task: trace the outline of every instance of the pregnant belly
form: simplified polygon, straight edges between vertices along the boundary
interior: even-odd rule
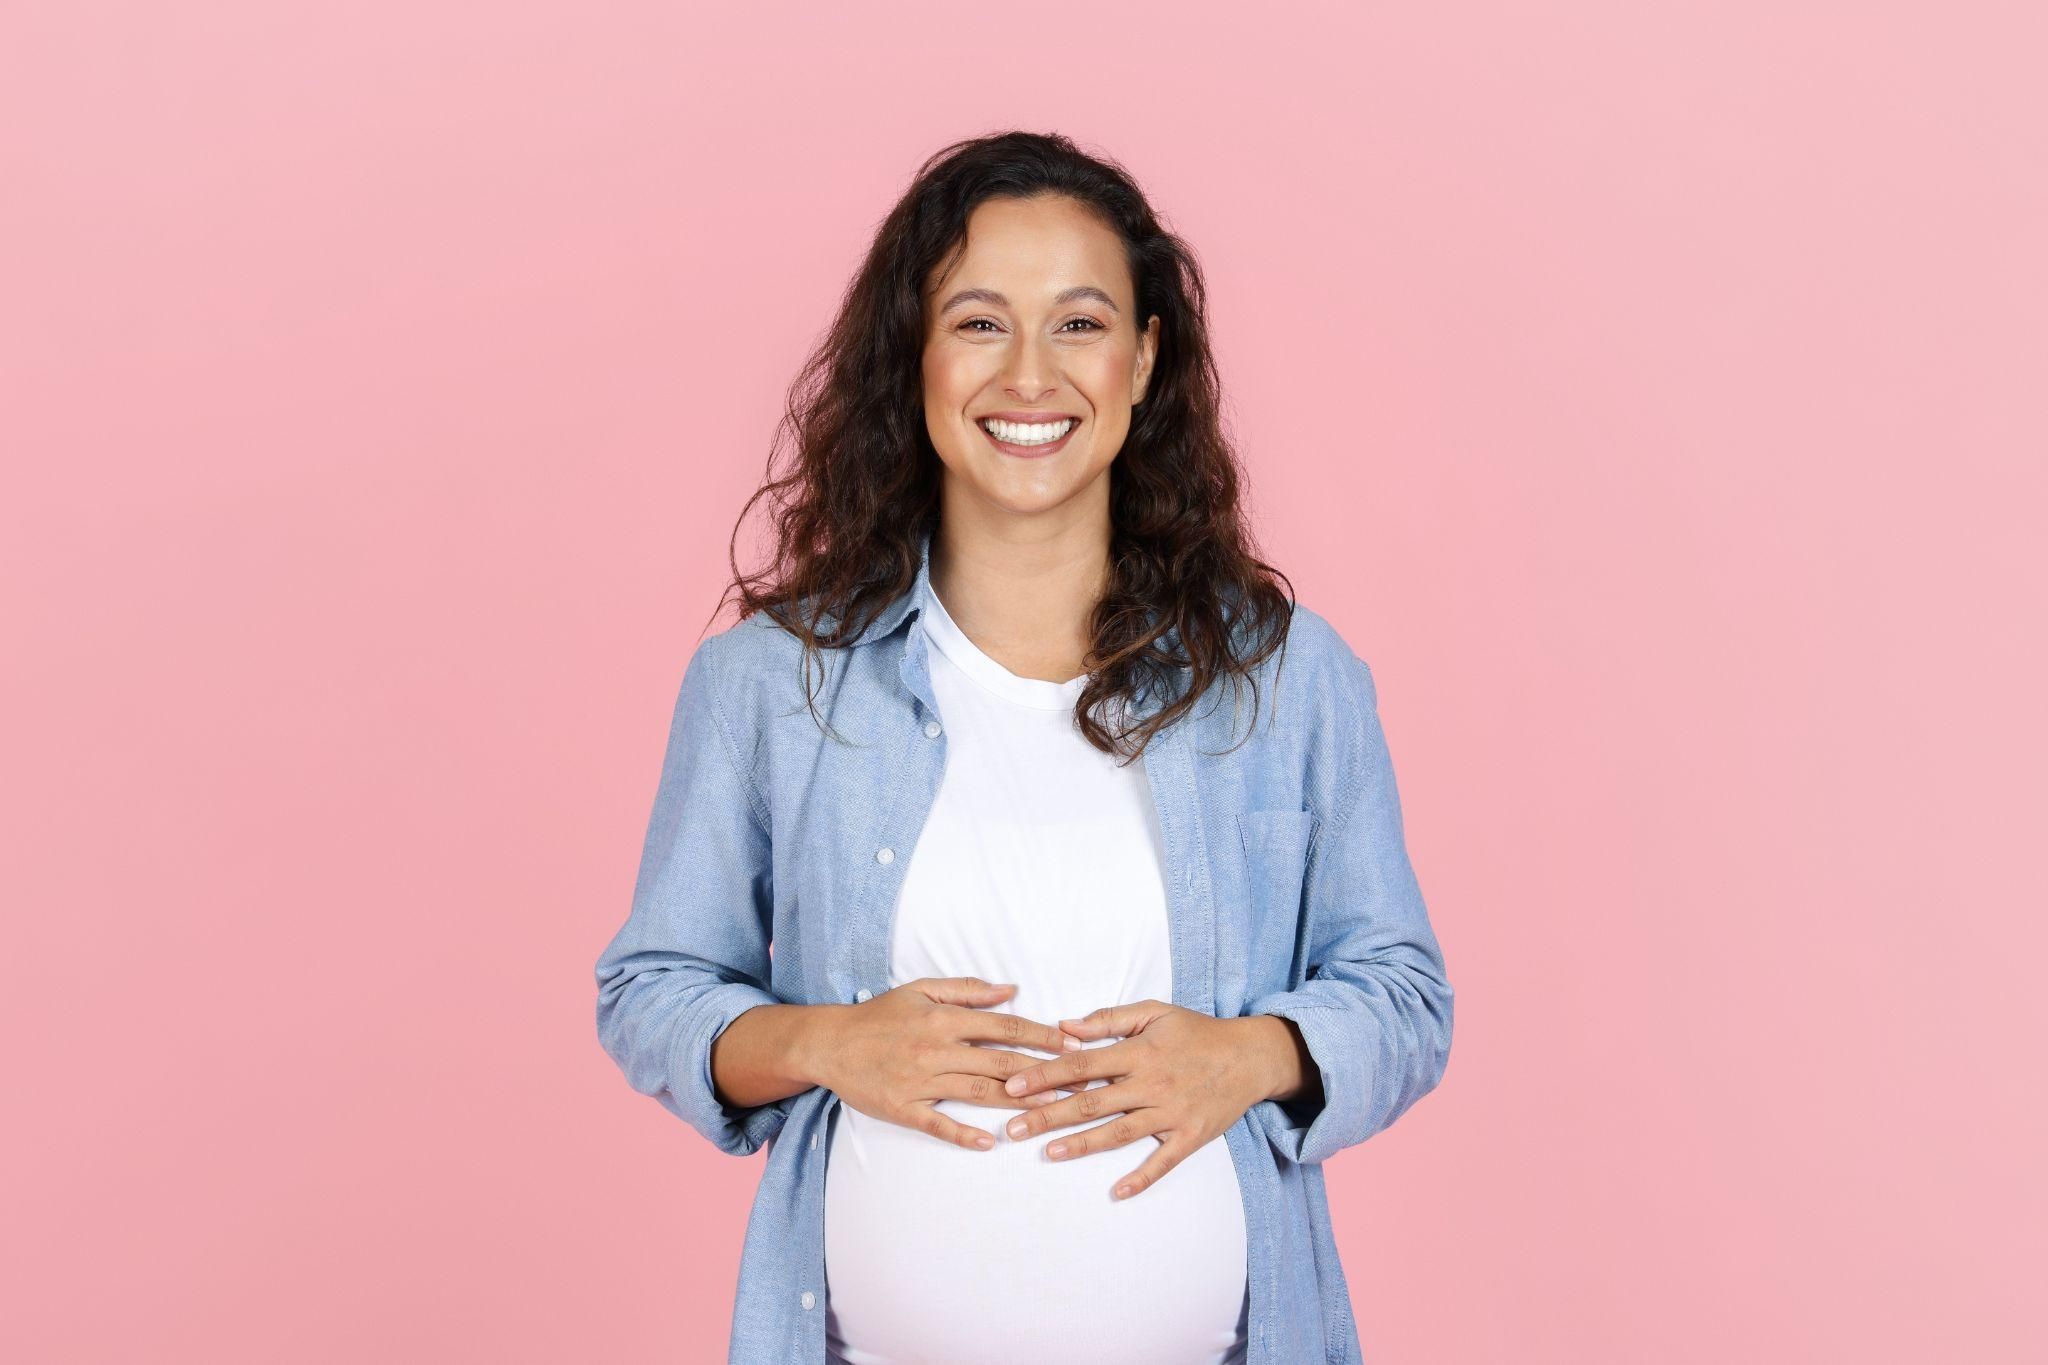
[[[1044,1157],[1045,1144],[1113,1120],[1113,1113],[1018,1141],[1003,1126],[1019,1112],[948,1100],[937,1105],[943,1114],[997,1135],[990,1151],[971,1150],[839,1105],[828,1152],[825,1219],[828,1345],[847,1365],[916,1365],[921,1362],[1045,1365],[1047,1361],[1116,1360],[1122,1365],[1191,1365],[1239,1360],[1246,1295],[1246,1233],[1241,1194],[1227,1145],[1221,1136],[1194,1152],[1149,1189],[1128,1200],[1114,1200],[1109,1190],[1159,1147],[1151,1135],[1114,1149],[1057,1161]]]

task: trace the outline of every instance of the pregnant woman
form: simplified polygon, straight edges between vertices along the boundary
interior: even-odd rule
[[[1198,265],[1122,169],[1056,136],[1009,133],[957,144],[933,156],[883,223],[834,323],[790,395],[791,466],[754,495],[774,497],[775,557],[765,573],[734,575],[742,619],[700,642],[685,670],[629,917],[597,962],[599,1038],[630,1081],[731,1155],[768,1151],[745,1237],[728,1359],[741,1365],[1110,1365],[1341,1365],[1361,1349],[1325,1200],[1322,1162],[1390,1125],[1442,1079],[1452,1035],[1452,992],[1409,860],[1372,672],[1327,622],[1294,600],[1243,526],[1236,458],[1222,430]]]

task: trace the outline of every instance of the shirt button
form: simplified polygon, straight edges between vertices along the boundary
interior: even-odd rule
[[[929,721],[924,727],[924,733],[929,738],[937,738],[941,733],[942,727],[938,721]]]
[[[895,855],[892,848],[884,847],[878,850],[875,856],[878,862],[885,865],[892,863]]]
[[[818,1147],[819,1138],[817,1134],[813,1133],[809,1139],[809,1146],[813,1151]]]
[[[872,994],[870,990],[864,988],[857,991],[855,998],[857,1002],[863,1003],[871,999]]]
[[[801,1301],[802,1305],[805,1310],[810,1310],[814,1307],[815,1301],[815,1295],[810,1291],[804,1291],[801,1296]]]

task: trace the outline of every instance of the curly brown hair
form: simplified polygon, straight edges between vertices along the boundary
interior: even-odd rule
[[[929,157],[880,227],[831,324],[790,387],[763,484],[743,507],[728,550],[733,576],[712,617],[737,590],[742,620],[762,611],[803,642],[806,679],[820,650],[844,647],[915,582],[921,539],[937,529],[942,466],[926,427],[920,396],[927,278],[964,247],[971,212],[988,198],[1063,194],[1090,208],[1120,236],[1135,286],[1138,318],[1160,317],[1161,334],[1150,385],[1110,470],[1111,533],[1109,586],[1092,613],[1088,680],[1075,705],[1081,733],[1098,749],[1134,760],[1156,732],[1184,715],[1218,678],[1251,678],[1256,718],[1256,666],[1284,644],[1296,597],[1286,576],[1260,559],[1239,499],[1243,473],[1220,420],[1218,372],[1209,346],[1204,280],[1192,250],[1161,223],[1129,173],[1112,160],[1084,152],[1066,136],[1011,131],[947,145]],[[771,498],[775,555],[762,572],[743,574],[736,559],[740,525],[761,498]],[[1124,724],[1139,693],[1171,698],[1137,724]]]

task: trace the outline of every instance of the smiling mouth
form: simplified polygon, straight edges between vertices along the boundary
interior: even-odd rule
[[[999,448],[1036,452],[1061,445],[1079,424],[1076,418],[1062,418],[1044,423],[1024,423],[985,419],[977,423]]]

